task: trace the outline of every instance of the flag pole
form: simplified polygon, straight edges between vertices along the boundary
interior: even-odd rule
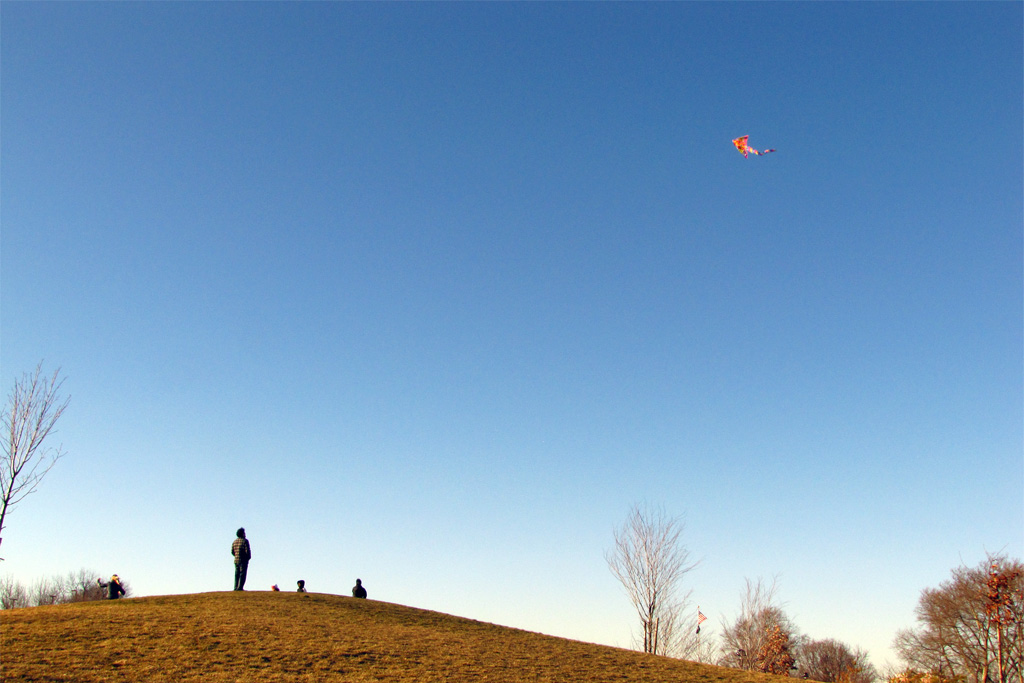
[[[700,649],[700,641],[701,625],[707,618],[701,611],[698,604],[697,611],[696,646],[697,644],[698,661],[701,661],[700,658],[702,655]]]

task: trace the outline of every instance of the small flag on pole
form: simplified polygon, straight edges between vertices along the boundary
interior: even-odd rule
[[[698,606],[698,623],[696,633],[699,634],[700,632],[700,624],[706,620],[706,616],[702,613]]]

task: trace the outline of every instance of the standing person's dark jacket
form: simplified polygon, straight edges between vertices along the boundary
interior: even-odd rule
[[[244,538],[236,538],[232,544],[232,553],[236,564],[244,563],[248,563],[251,558],[251,547],[248,539]]]

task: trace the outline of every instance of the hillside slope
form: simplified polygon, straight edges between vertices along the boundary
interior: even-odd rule
[[[685,681],[691,683],[766,683],[776,678],[557,638],[378,601],[319,594],[256,592],[227,592],[142,598],[0,611],[0,677],[4,681],[178,681],[311,681],[559,681]]]

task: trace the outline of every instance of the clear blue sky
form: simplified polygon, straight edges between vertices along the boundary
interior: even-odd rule
[[[687,579],[713,633],[736,614],[744,579],[779,575],[780,598],[803,633],[865,647],[882,666],[896,629],[911,626],[919,592],[992,551],[1024,555],[1022,320],[1023,4],[1011,3],[332,4],[3,2],[0,8],[0,135],[2,139],[2,374],[4,389],[41,359],[63,368],[72,402],[58,436],[69,454],[8,519],[1,570],[25,581],[86,567],[127,577],[138,596],[230,589],[233,531],[244,524],[255,549],[248,585],[347,593],[358,575],[374,598],[590,641],[629,646],[635,619],[603,556],[631,504],[645,501],[687,518],[686,545],[702,563]],[[743,134],[775,154],[744,160],[729,141]]]

